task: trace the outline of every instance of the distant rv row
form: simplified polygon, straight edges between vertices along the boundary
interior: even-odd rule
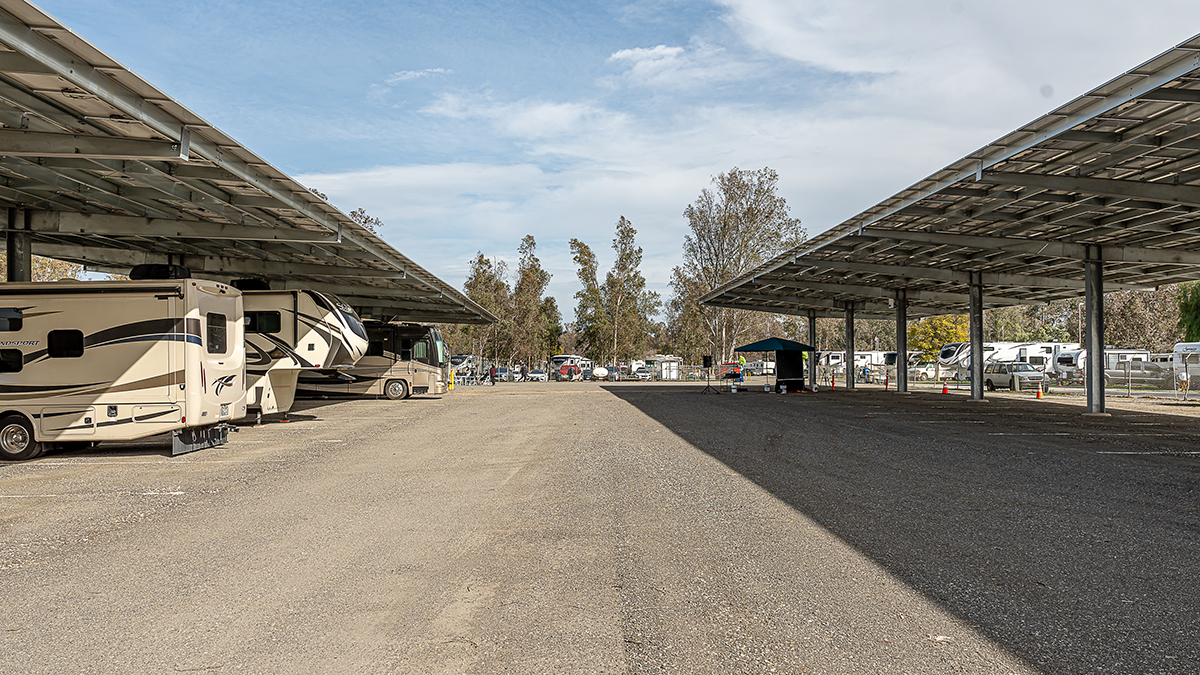
[[[335,295],[309,290],[271,290],[260,280],[238,280],[228,284],[192,278],[188,269],[164,264],[134,267],[130,281],[22,283],[0,283],[0,460],[33,459],[56,445],[127,441],[172,431],[173,455],[225,443],[230,422],[250,415],[288,412],[297,393],[372,395],[402,399],[414,394],[445,394],[447,352],[438,329],[417,324],[362,322],[351,307]]]
[[[1062,384],[1081,382],[1085,378],[1088,361],[1087,352],[1078,342],[988,342],[983,344],[984,364],[1012,362],[1026,363]],[[1177,343],[1172,353],[1152,353],[1148,350],[1105,348],[1105,371],[1115,371],[1124,368],[1150,368],[1141,364],[1156,363],[1164,372],[1168,371],[1195,387],[1200,385],[1200,343]],[[948,343],[942,347],[935,362],[924,363],[918,355],[911,355],[908,363],[910,378],[961,380],[969,379],[971,347],[969,342]],[[897,352],[873,351],[855,351],[854,356],[856,370],[865,367],[895,372]],[[844,372],[845,352],[821,352],[818,356],[818,365]]]

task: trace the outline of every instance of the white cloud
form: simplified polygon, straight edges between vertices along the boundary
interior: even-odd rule
[[[407,81],[413,80],[434,75],[444,75],[453,73],[453,70],[438,68],[427,69],[414,71],[399,71],[389,76],[384,80],[386,84],[392,85]]]
[[[627,119],[625,115],[585,101],[560,103],[535,100],[526,100],[511,102],[499,102],[486,95],[467,95],[455,93],[443,93],[421,111],[429,115],[464,121],[479,120],[487,122],[498,132],[508,137],[534,140],[594,133],[598,130],[623,125]]]
[[[389,95],[398,84],[428,77],[453,74],[453,70],[441,68],[431,68],[420,70],[404,70],[393,73],[385,78],[382,83],[371,84],[368,88],[367,95],[368,101],[374,105],[383,105],[387,103]]]
[[[633,86],[683,90],[759,76],[750,65],[731,58],[724,48],[707,44],[694,38],[687,47],[660,45],[649,48],[636,47],[616,51],[607,60],[609,64],[621,66],[626,69],[620,76],[601,78],[601,84],[612,87],[622,84]]]
[[[386,221],[386,240],[450,282],[460,285],[475,251],[514,258],[520,237],[533,233],[544,265],[554,274],[550,289],[569,320],[576,286],[566,240],[581,237],[608,263],[614,222],[622,215],[632,219],[645,253],[643,268],[651,288],[666,295],[670,270],[678,261],[685,225],[681,213],[715,173],[737,166],[750,170],[769,165],[781,174],[780,191],[812,235],[838,224],[994,139],[1182,41],[1200,21],[1200,2],[1159,0],[1134,13],[1114,0],[1046,3],[1018,0],[1008,3],[934,1],[897,3],[887,0],[719,0],[728,10],[725,20],[741,43],[634,46],[611,53],[606,64],[621,70],[590,95],[549,101],[548,96],[506,98],[503,93],[441,93],[420,112],[433,120],[509,142],[517,150],[504,162],[435,163],[301,177],[347,210],[361,206]],[[819,86],[793,105],[777,96],[705,97],[701,103],[679,104],[652,118],[605,100],[614,87],[672,92],[743,77],[756,58],[766,64],[801,64],[826,75]]]

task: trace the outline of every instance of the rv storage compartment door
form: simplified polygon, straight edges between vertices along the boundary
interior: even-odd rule
[[[41,421],[42,433],[48,437],[85,436],[94,435],[96,428],[96,407],[64,406],[62,407],[44,407],[41,411]]]
[[[157,423],[176,424],[181,421],[181,407],[177,405],[160,404],[158,405],[141,405],[132,407],[132,415],[133,421],[139,423]]]

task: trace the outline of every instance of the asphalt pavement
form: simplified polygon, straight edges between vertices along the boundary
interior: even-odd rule
[[[1099,419],[1081,417],[1079,407],[1012,397],[974,404],[957,395],[868,393],[702,395],[696,385],[511,383],[401,401],[351,400],[301,401],[288,422],[243,428],[228,445],[174,458],[161,440],[44,456],[31,462],[0,465],[0,672],[423,673],[1192,673],[1200,671],[1199,555],[1200,421],[1191,416],[1132,410]]]

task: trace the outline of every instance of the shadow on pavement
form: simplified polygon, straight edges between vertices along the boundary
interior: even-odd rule
[[[699,387],[636,385],[604,387],[704,452],[761,486],[1014,654],[1044,672],[1200,673],[1200,607],[1195,590],[1200,568],[1200,420],[1170,415],[1119,413],[1110,418],[1083,420],[1073,408],[1012,400],[970,403],[960,397],[853,392],[787,395],[699,395]]]

